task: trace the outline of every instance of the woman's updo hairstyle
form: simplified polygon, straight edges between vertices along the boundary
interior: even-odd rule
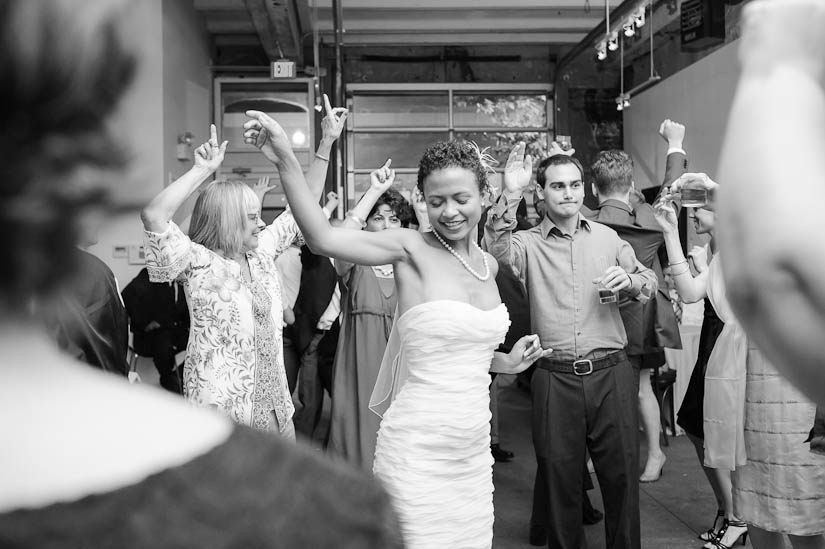
[[[49,293],[72,274],[71,253],[78,237],[76,224],[80,210],[105,202],[100,170],[120,170],[128,159],[106,127],[106,123],[132,79],[137,57],[125,44],[122,32],[124,3],[120,1],[33,0],[3,0],[0,4],[0,147],[3,157],[0,167],[0,234],[4,235],[6,247],[0,268],[0,309],[26,306],[32,297]]]
[[[424,190],[423,185],[424,181],[431,173],[446,168],[457,167],[467,169],[475,174],[481,194],[494,196],[495,192],[488,180],[488,173],[492,171],[491,163],[495,163],[494,159],[479,148],[475,143],[464,141],[446,141],[433,144],[425,151],[419,164],[417,187],[423,195]]]

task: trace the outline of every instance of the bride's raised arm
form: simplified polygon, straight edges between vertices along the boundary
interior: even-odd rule
[[[334,228],[330,225],[319,204],[305,184],[301,167],[292,150],[289,138],[281,126],[266,113],[252,110],[245,113],[250,119],[244,125],[244,135],[245,141],[258,147],[276,166],[279,171],[288,203],[308,245],[313,253],[364,265],[380,265],[408,261],[410,249],[423,242],[418,232],[408,229],[392,229],[379,232],[357,231]]]

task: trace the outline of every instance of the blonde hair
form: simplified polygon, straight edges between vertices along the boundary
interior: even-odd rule
[[[190,226],[190,237],[192,241],[200,244],[213,251],[219,251],[228,256],[240,253],[243,247],[243,235],[248,213],[253,209],[260,211],[260,201],[252,189],[244,183],[235,181],[213,181],[201,192],[196,201],[192,215]]]

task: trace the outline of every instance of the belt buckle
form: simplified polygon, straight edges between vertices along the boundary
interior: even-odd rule
[[[573,373],[578,376],[583,376],[587,375],[592,374],[594,370],[592,360],[587,359],[583,360],[577,360],[573,362]],[[586,369],[580,369],[580,364],[586,364]]]

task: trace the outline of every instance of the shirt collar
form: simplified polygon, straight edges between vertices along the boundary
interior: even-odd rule
[[[565,234],[546,214],[540,225],[541,234],[545,240],[554,228],[559,236]],[[586,218],[579,212],[577,215],[577,225],[579,228],[583,228],[590,231],[590,225]]]
[[[607,199],[599,205],[600,209],[604,207],[614,207],[630,213],[634,212],[633,208],[628,204],[620,200],[616,199]]]

